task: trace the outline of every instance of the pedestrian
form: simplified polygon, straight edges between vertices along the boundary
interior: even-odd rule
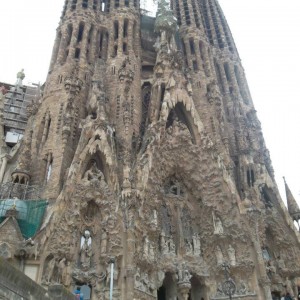
[[[73,292],[75,295],[76,300],[84,300],[83,295],[81,292],[81,288],[79,287],[77,287]]]
[[[291,293],[286,293],[286,295],[284,299],[285,300],[293,300],[293,299],[290,294]]]

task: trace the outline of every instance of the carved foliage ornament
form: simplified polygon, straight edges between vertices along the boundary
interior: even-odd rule
[[[73,74],[71,76],[67,76],[64,81],[64,85],[66,90],[67,91],[76,95],[81,91],[83,85],[83,81],[77,77]]]
[[[124,82],[127,84],[131,84],[133,82],[135,74],[133,70],[132,71],[132,67],[130,59],[127,57],[123,62],[118,72],[119,79],[121,83]]]

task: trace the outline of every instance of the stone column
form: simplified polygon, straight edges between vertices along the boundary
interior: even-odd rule
[[[135,37],[133,36],[134,34],[133,29],[134,25],[132,20],[130,19],[128,23],[127,41],[127,45],[128,53],[131,54],[131,53],[134,49],[133,50],[134,43],[133,45]]]
[[[191,52],[189,41],[189,38],[185,38],[184,41],[186,52],[188,64],[188,67],[192,69],[193,71],[193,64],[191,58],[192,57]]]
[[[0,183],[4,182],[3,181],[4,176],[8,160],[9,157],[6,153],[2,158],[2,162],[0,172]]]
[[[85,26],[83,35],[80,47],[81,49],[80,59],[82,59],[86,61],[88,61],[87,53],[88,47],[91,45],[88,42],[89,37],[89,33],[92,25],[88,24],[85,25]]]
[[[90,44],[90,59],[89,63],[94,64],[96,59],[97,51],[97,50],[99,46],[99,42],[98,38],[99,38],[98,32],[96,26],[94,26],[94,28],[91,39]]]
[[[120,56],[122,55],[123,51],[123,22],[124,22],[123,18],[119,18],[118,20],[119,24],[118,22],[118,29],[119,27],[118,32],[119,30],[118,37],[118,42],[117,40],[118,46],[118,50],[117,55]]]
[[[259,279],[258,280],[261,287],[264,293],[264,299],[267,300],[272,300],[271,291],[270,287],[271,283],[267,275],[266,269],[263,257],[260,243],[259,232],[259,220],[261,220],[262,219],[261,212],[259,209],[254,208],[252,211],[248,212],[248,216],[250,228],[251,235],[254,247],[255,253],[256,251],[256,256],[258,267],[258,271],[260,275]]]
[[[75,56],[75,49],[76,49],[78,33],[79,29],[79,25],[75,26],[74,26],[72,35],[69,47],[69,56],[68,54],[67,60],[73,60]],[[86,28],[83,29],[86,30]]]
[[[199,44],[199,40],[196,40],[195,38],[194,43],[195,50],[196,56],[196,60],[198,65],[198,69],[203,72],[206,70],[204,70],[204,66],[205,62],[202,61],[202,58]]]

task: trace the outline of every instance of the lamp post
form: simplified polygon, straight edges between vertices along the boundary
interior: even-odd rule
[[[115,258],[113,257],[111,257],[109,261],[110,265],[111,263],[110,278],[110,298],[108,299],[112,300],[113,298],[113,286],[114,274],[114,270]]]
[[[230,297],[228,298],[231,300],[232,300],[232,296],[235,294],[236,288],[235,282],[233,280],[230,276],[229,269],[230,271],[230,265],[226,262],[225,261],[222,265],[223,268],[225,273],[225,280],[223,284],[222,285],[222,289],[225,295]]]

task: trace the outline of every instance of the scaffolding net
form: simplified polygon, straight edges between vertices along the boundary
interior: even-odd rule
[[[44,216],[48,203],[48,201],[44,199],[40,199],[39,194],[39,188],[36,186],[32,186],[21,184],[6,183],[0,185],[0,224],[5,220],[7,211],[13,208],[17,211],[17,220],[21,231],[23,236],[27,239],[35,235],[42,223]]]

